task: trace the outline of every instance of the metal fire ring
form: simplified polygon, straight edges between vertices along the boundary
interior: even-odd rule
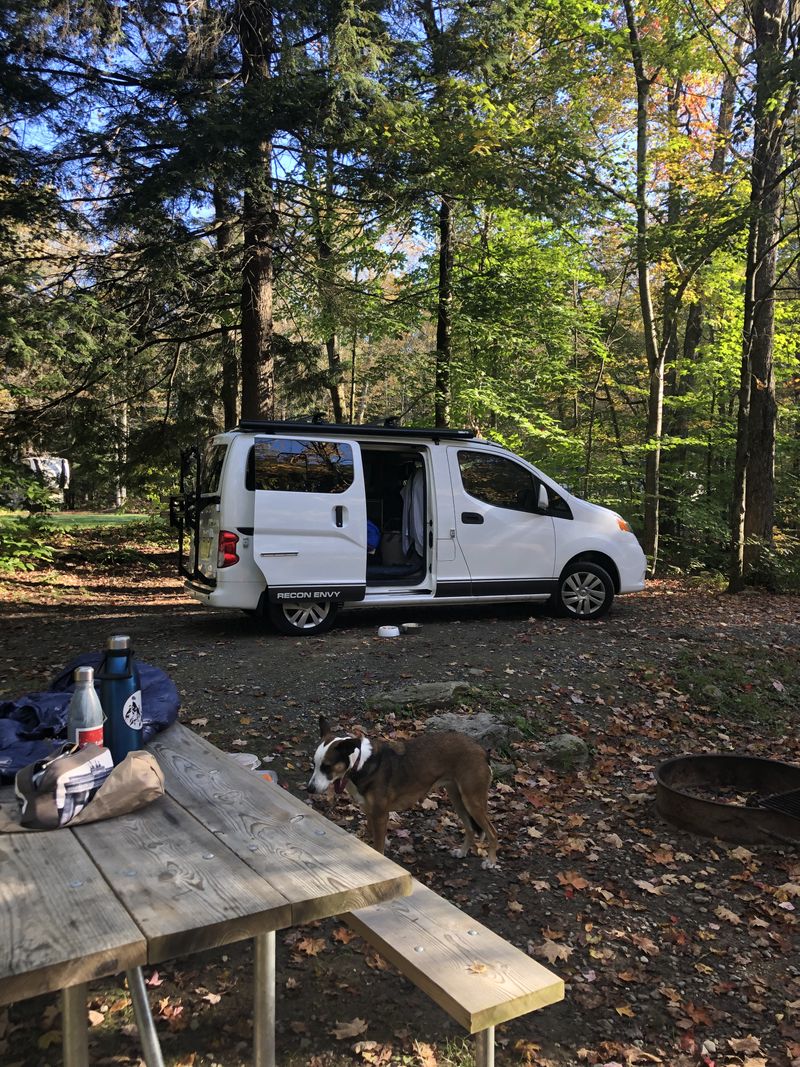
[[[758,798],[800,789],[800,767],[774,760],[731,754],[710,754],[675,757],[661,764],[656,771],[656,808],[667,821],[683,829],[699,835],[742,844],[800,844],[800,819],[786,813],[758,806]],[[754,805],[728,804],[694,795],[691,787],[699,788],[707,792],[731,790],[752,796]]]

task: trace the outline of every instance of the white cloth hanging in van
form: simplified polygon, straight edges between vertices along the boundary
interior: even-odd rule
[[[403,552],[407,555],[412,545],[420,557],[424,555],[424,528],[425,506],[424,496],[425,480],[423,468],[418,468],[406,482],[401,491],[403,503],[403,510],[401,531]]]

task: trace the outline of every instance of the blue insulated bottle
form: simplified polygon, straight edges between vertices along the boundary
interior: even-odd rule
[[[120,763],[130,751],[142,748],[142,703],[139,677],[134,664],[129,636],[119,635],[108,638],[106,653],[98,673],[100,684],[100,700],[106,717],[105,730],[105,743],[110,750],[114,765]]]

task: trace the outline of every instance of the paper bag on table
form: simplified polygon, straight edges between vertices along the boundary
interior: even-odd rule
[[[164,795],[164,775],[155,757],[144,750],[137,750],[129,753],[121,763],[115,766],[93,797],[78,814],[71,818],[64,828],[69,828],[134,812]],[[36,831],[41,833],[43,828],[21,826],[18,806],[12,801],[0,806],[0,833]]]

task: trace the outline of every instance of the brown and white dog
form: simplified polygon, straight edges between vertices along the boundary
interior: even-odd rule
[[[491,776],[487,753],[479,744],[462,734],[455,732],[426,733],[407,741],[394,743],[372,740],[362,735],[333,731],[324,716],[319,717],[321,742],[314,755],[314,769],[307,786],[308,793],[322,794],[333,784],[337,793],[346,790],[365,812],[373,845],[378,852],[384,853],[387,824],[390,812],[404,811],[423,799],[435,788],[444,786],[464,827],[465,835],[462,847],[452,851],[454,856],[463,857],[475,846],[475,833],[482,835],[488,854],[482,865],[487,868],[495,867],[498,839],[487,810],[488,792]]]

